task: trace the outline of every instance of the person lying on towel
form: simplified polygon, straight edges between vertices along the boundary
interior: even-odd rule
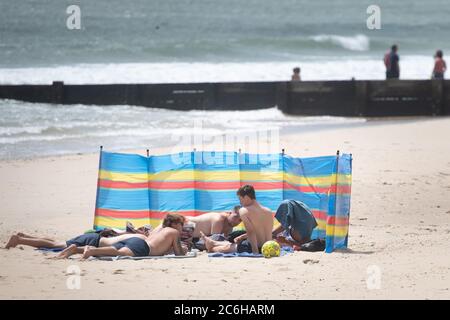
[[[201,232],[208,236],[213,235],[214,240],[225,240],[232,232],[233,228],[241,223],[241,220],[239,214],[239,210],[242,206],[235,206],[231,211],[223,212],[209,212],[193,217],[187,217],[182,231],[181,238],[182,243],[189,247],[194,247],[201,250],[205,250],[204,243],[201,237]],[[159,225],[155,230],[161,229],[163,225]]]
[[[300,246],[310,241],[312,232],[317,225],[316,221],[313,214],[307,205],[302,202],[293,200],[284,200],[280,205],[277,210],[275,217],[281,225],[273,229],[272,234],[273,238],[280,243],[292,246]]]
[[[231,211],[225,212],[210,212],[194,217],[186,217],[187,221],[186,225],[192,224],[194,227],[192,234],[192,242],[194,247],[200,250],[206,250],[204,242],[201,238],[201,233],[211,237],[215,240],[229,240],[229,237],[235,236],[235,231],[233,234],[233,228],[240,224],[242,221],[239,214],[241,207],[240,205],[234,207]]]
[[[102,232],[95,233],[86,233],[67,241],[60,241],[45,237],[36,237],[22,233],[18,233],[12,236],[11,237],[5,247],[7,249],[16,247],[18,245],[26,245],[38,248],[65,249],[57,255],[56,258],[67,258],[75,254],[84,254],[86,247],[93,248],[97,248],[110,247],[115,245],[119,246],[126,242],[133,238],[146,239],[148,238],[142,234],[123,234],[118,236],[104,237]],[[184,217],[180,216],[175,220],[184,222]],[[138,243],[142,244],[142,242],[134,240],[131,240],[131,243]],[[173,219],[173,214],[169,217],[165,219]]]
[[[162,228],[152,231],[148,237],[140,234],[133,235],[135,236],[104,247],[97,247],[86,246],[81,259],[86,259],[92,256],[130,256],[134,257],[149,256],[162,256],[173,252],[176,256],[185,255],[187,252],[187,248],[181,246],[180,236],[185,219],[183,216],[176,214],[169,214],[163,219]]]
[[[226,241],[216,241],[202,233],[202,238],[205,243],[206,248],[208,252],[232,253],[236,252],[240,253],[244,252],[257,254],[261,252],[262,245],[267,241],[272,240],[273,217],[271,210],[262,206],[257,202],[254,188],[250,185],[244,185],[237,192],[242,207],[239,211],[239,214],[247,232],[239,236],[234,239],[234,242]]]
[[[37,237],[20,232],[11,236],[5,247],[7,249],[13,248],[19,245],[25,245],[37,248],[64,249],[56,258],[66,258],[77,253],[83,253],[85,246],[100,247],[110,246],[114,243],[138,236],[138,234],[124,234],[116,236],[110,236],[115,234],[115,232],[109,233],[113,230],[110,229],[99,232],[95,232],[83,234],[75,237],[67,241],[61,241],[46,237]]]

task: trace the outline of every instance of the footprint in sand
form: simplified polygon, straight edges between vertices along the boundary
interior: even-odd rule
[[[291,270],[287,267],[281,267],[283,268],[279,268],[277,271],[281,272],[285,272]]]
[[[303,263],[306,264],[315,264],[319,263],[319,260],[307,259],[303,260]]]
[[[115,271],[114,269],[113,274],[124,274],[124,270],[118,269],[116,270]]]

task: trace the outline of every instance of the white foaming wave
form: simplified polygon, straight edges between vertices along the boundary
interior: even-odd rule
[[[9,136],[21,134],[39,134],[43,132],[47,127],[43,126],[33,126],[17,127],[13,126],[15,127],[0,127],[0,136]]]
[[[323,34],[320,35],[309,37],[313,40],[319,43],[330,43],[352,51],[368,51],[370,48],[370,38],[362,34],[358,34],[354,36],[347,36],[331,35]]]
[[[297,61],[285,62],[219,63],[129,63],[107,64],[85,64],[32,68],[0,68],[0,84],[50,84],[54,81],[63,81],[68,84],[101,84],[124,83],[182,83],[258,81],[284,81],[289,80],[294,66],[300,66],[302,80],[348,80],[354,77],[356,79],[381,80],[385,78],[385,71],[382,52],[378,60],[371,57],[355,57],[333,58],[301,57]],[[401,56],[400,66],[401,70],[401,79],[429,79],[433,65],[433,58],[426,56]]]

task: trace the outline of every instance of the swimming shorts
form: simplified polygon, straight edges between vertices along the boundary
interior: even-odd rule
[[[124,247],[126,247],[130,249],[133,253],[135,257],[148,256],[149,256],[151,251],[146,241],[140,238],[134,237],[136,238],[131,238],[118,242],[112,245],[118,250],[119,250]]]
[[[242,241],[237,245],[237,252],[240,253],[246,252],[248,253],[252,253],[252,247],[250,241],[247,239],[246,239]],[[261,248],[258,248],[259,253],[261,253]]]
[[[66,240],[66,245],[69,246],[73,244],[75,244],[77,247],[90,246],[98,247],[101,236],[97,233],[87,233],[76,237],[67,241]]]

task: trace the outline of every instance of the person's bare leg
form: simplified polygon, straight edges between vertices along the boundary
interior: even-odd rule
[[[106,238],[104,237],[100,238],[99,245],[99,247],[109,247],[118,242],[123,241],[130,238],[138,237],[144,240],[145,240],[145,236],[138,234],[124,234],[119,236]]]
[[[226,253],[233,253],[237,252],[237,244],[233,243],[226,243],[228,244],[213,247],[209,252]]]
[[[18,235],[12,235],[9,240],[5,246],[5,249],[8,249],[16,247],[18,245],[18,241],[19,237]]]
[[[42,237],[38,237],[30,235],[20,232],[19,232],[16,234],[20,237],[29,238],[40,239],[44,239],[50,241],[57,241],[51,238]]]
[[[51,258],[58,259],[65,259],[75,254],[82,254],[84,251],[84,247],[78,247],[74,244],[72,244],[61,252],[55,257],[53,257]]]
[[[209,252],[231,253],[236,252],[237,245],[228,241],[217,241],[213,240],[208,237],[202,232],[199,233],[201,233],[201,237],[205,243],[205,246],[208,252]]]
[[[124,247],[119,250],[112,246],[106,247],[97,248],[90,246],[86,246],[83,253],[82,260],[84,260],[90,257],[91,256],[134,256],[133,252],[128,248]]]
[[[37,248],[45,247],[48,248],[65,248],[67,243],[63,242],[51,241],[45,239],[35,238],[30,238],[20,237],[17,235],[13,235],[8,242],[5,247],[7,249],[12,248],[18,245],[24,245],[31,246]]]

